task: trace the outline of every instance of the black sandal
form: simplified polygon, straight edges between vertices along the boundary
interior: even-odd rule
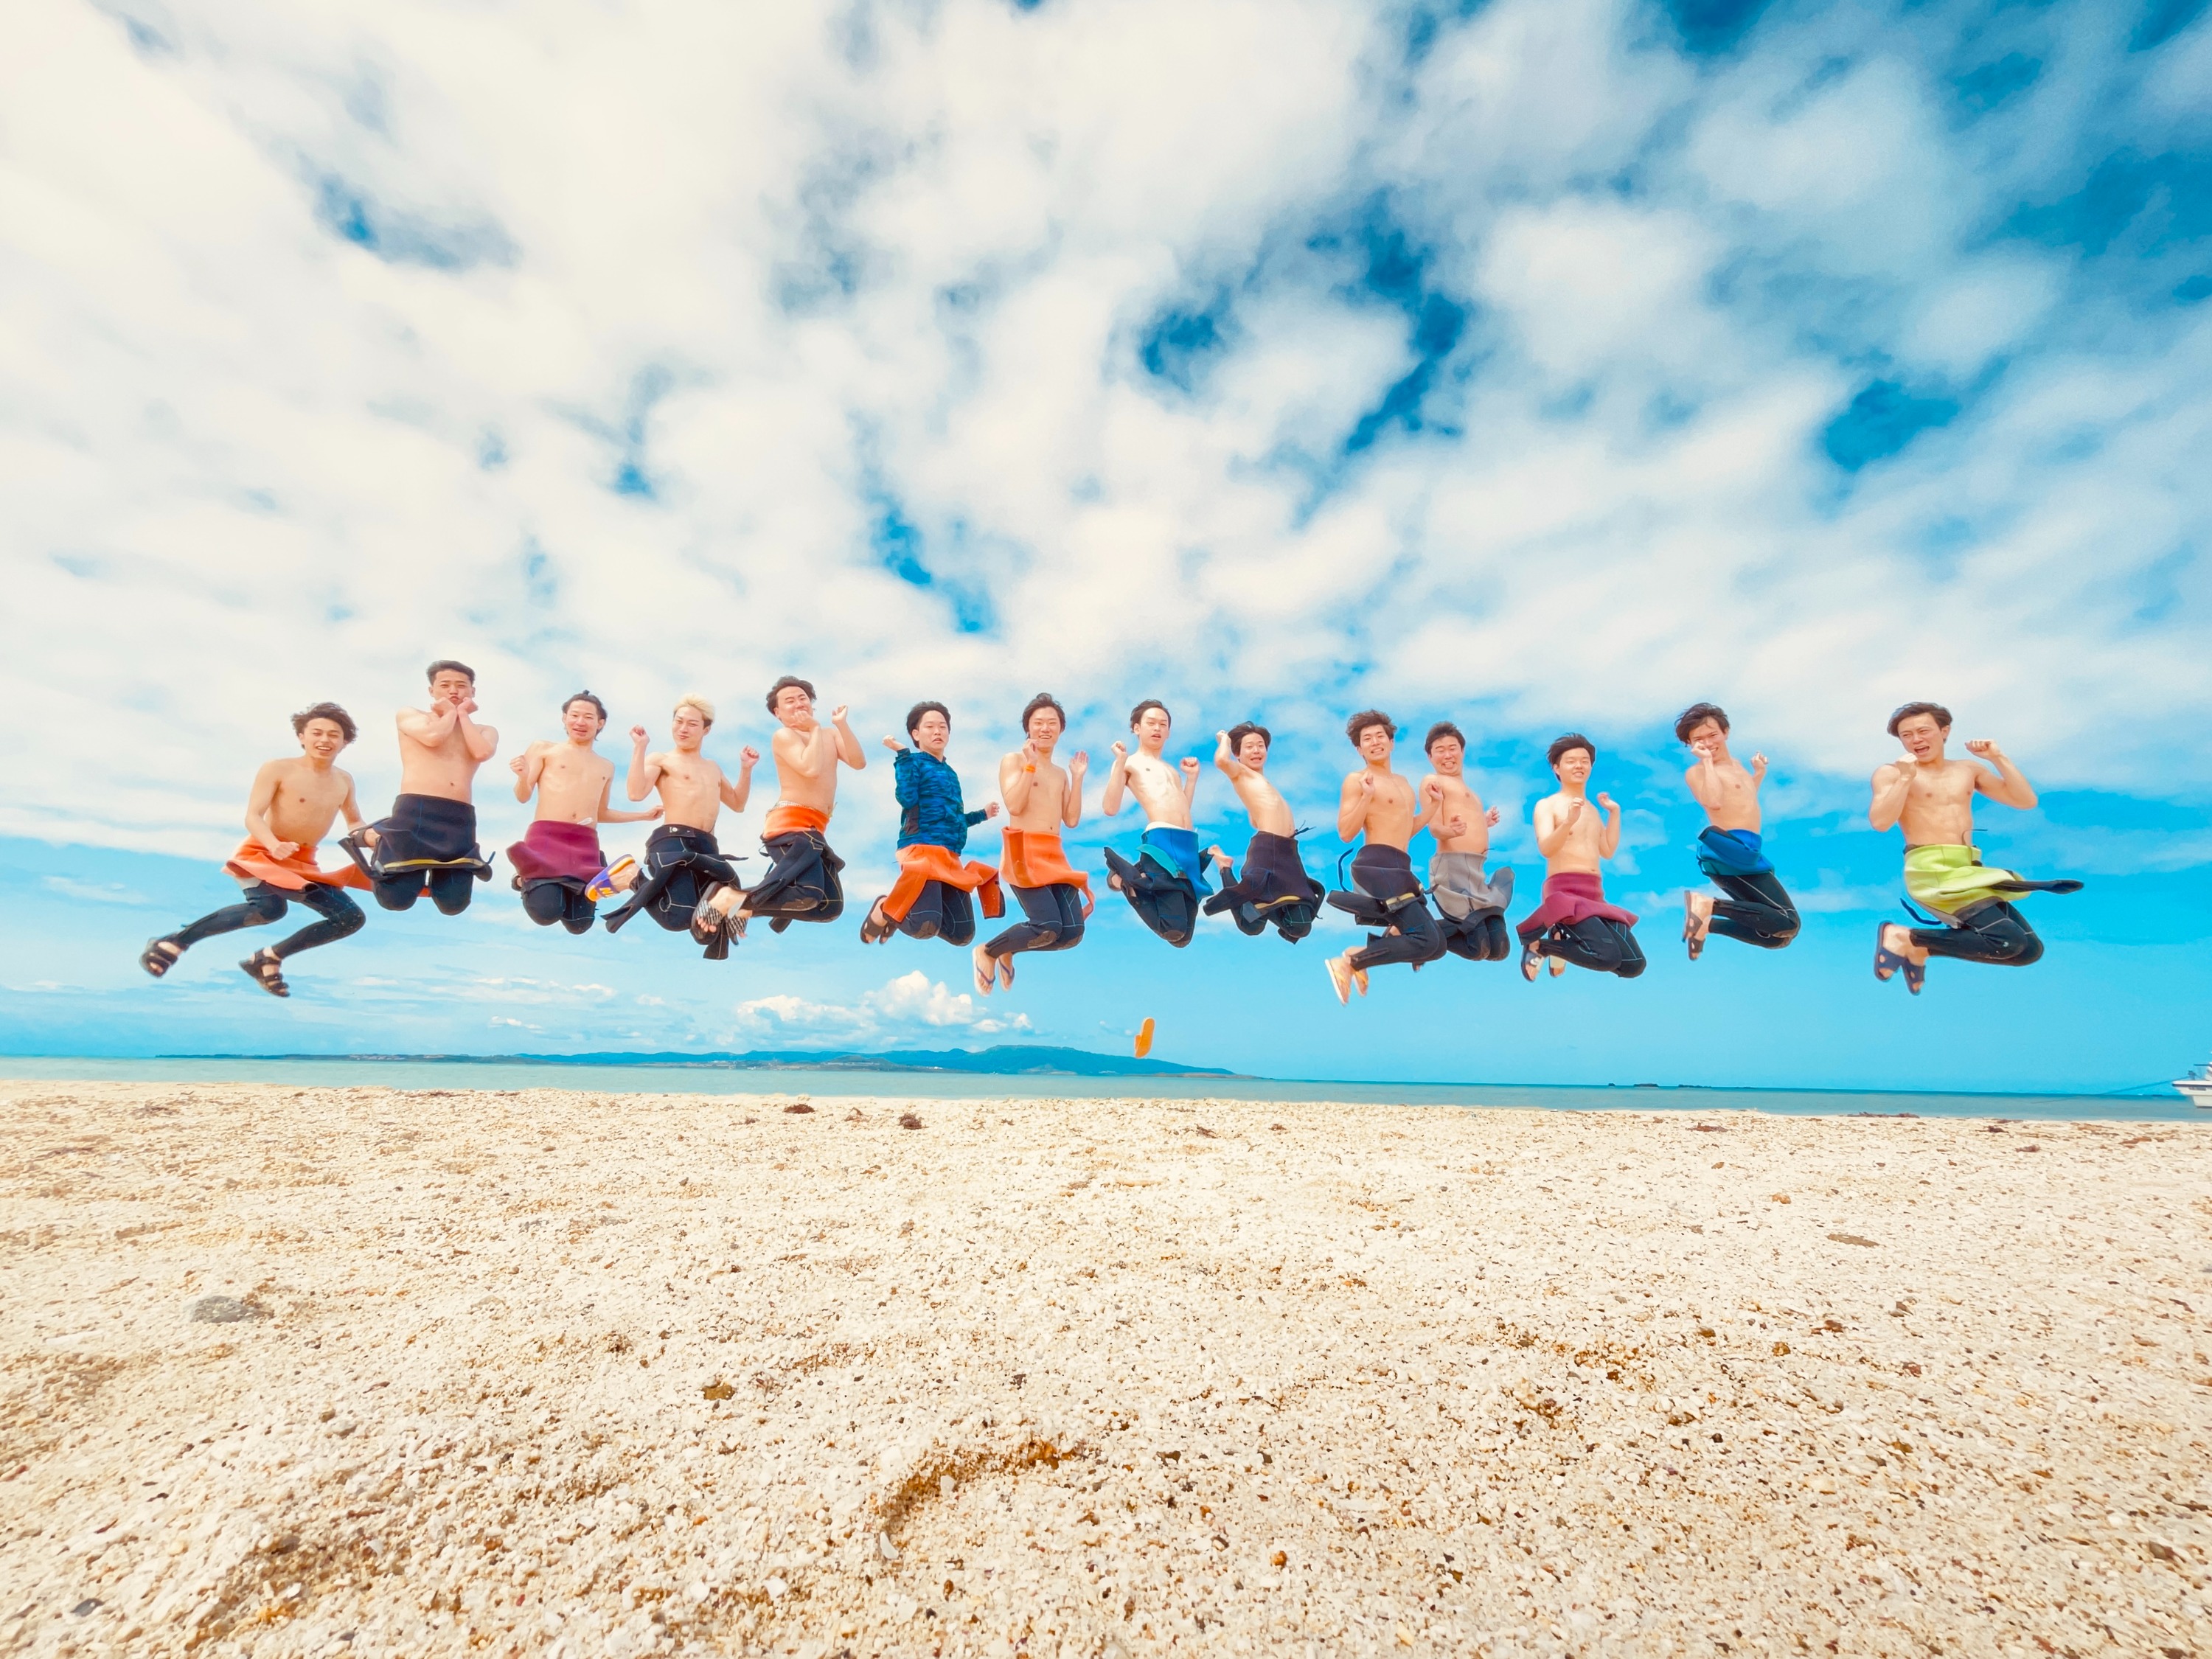
[[[158,980],[180,960],[185,947],[177,944],[173,936],[163,936],[149,941],[138,959],[140,966],[151,976]]]
[[[282,961],[272,950],[265,947],[240,963],[240,969],[254,979],[255,982],[270,994],[279,998],[289,998],[289,988],[283,975]]]
[[[863,944],[875,944],[885,941],[897,930],[897,924],[886,915],[880,922],[877,920],[884,899],[879,898],[871,907],[861,925],[859,937]]]

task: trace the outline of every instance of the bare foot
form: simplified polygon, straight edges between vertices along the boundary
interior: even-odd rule
[[[1340,1004],[1347,1004],[1354,975],[1347,963],[1348,953],[1345,956],[1326,958],[1325,964],[1336,995]]]
[[[1695,961],[1698,959],[1709,933],[1714,902],[1711,896],[1686,890],[1684,894],[1685,916],[1682,937],[1686,942],[1689,960]]]
[[[996,979],[994,960],[984,945],[976,945],[971,954],[973,977],[979,994],[988,995],[994,990]]]

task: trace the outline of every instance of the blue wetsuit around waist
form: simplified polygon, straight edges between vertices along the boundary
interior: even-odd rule
[[[1187,878],[1200,894],[1212,892],[1194,830],[1161,825],[1151,825],[1142,833],[1141,844],[1161,862]]]
[[[1744,877],[1772,874],[1774,867],[1761,852],[1762,838],[1759,833],[1745,830],[1721,830],[1709,826],[1698,836],[1698,860],[1700,869],[1710,877],[1731,876]]]

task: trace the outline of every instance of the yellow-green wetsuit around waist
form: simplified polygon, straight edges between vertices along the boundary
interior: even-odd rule
[[[2012,871],[1981,864],[1978,848],[1966,845],[1924,845],[1906,849],[1904,875],[1907,896],[1926,908],[1948,918],[1968,908],[1990,901],[2008,901],[2031,890],[2069,891],[2079,890],[2079,881],[2041,881],[2027,878]]]

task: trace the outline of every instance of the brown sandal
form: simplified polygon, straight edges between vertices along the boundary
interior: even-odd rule
[[[282,960],[271,949],[264,947],[240,963],[240,969],[252,977],[262,988],[278,998],[289,998],[290,989],[282,973]]]

